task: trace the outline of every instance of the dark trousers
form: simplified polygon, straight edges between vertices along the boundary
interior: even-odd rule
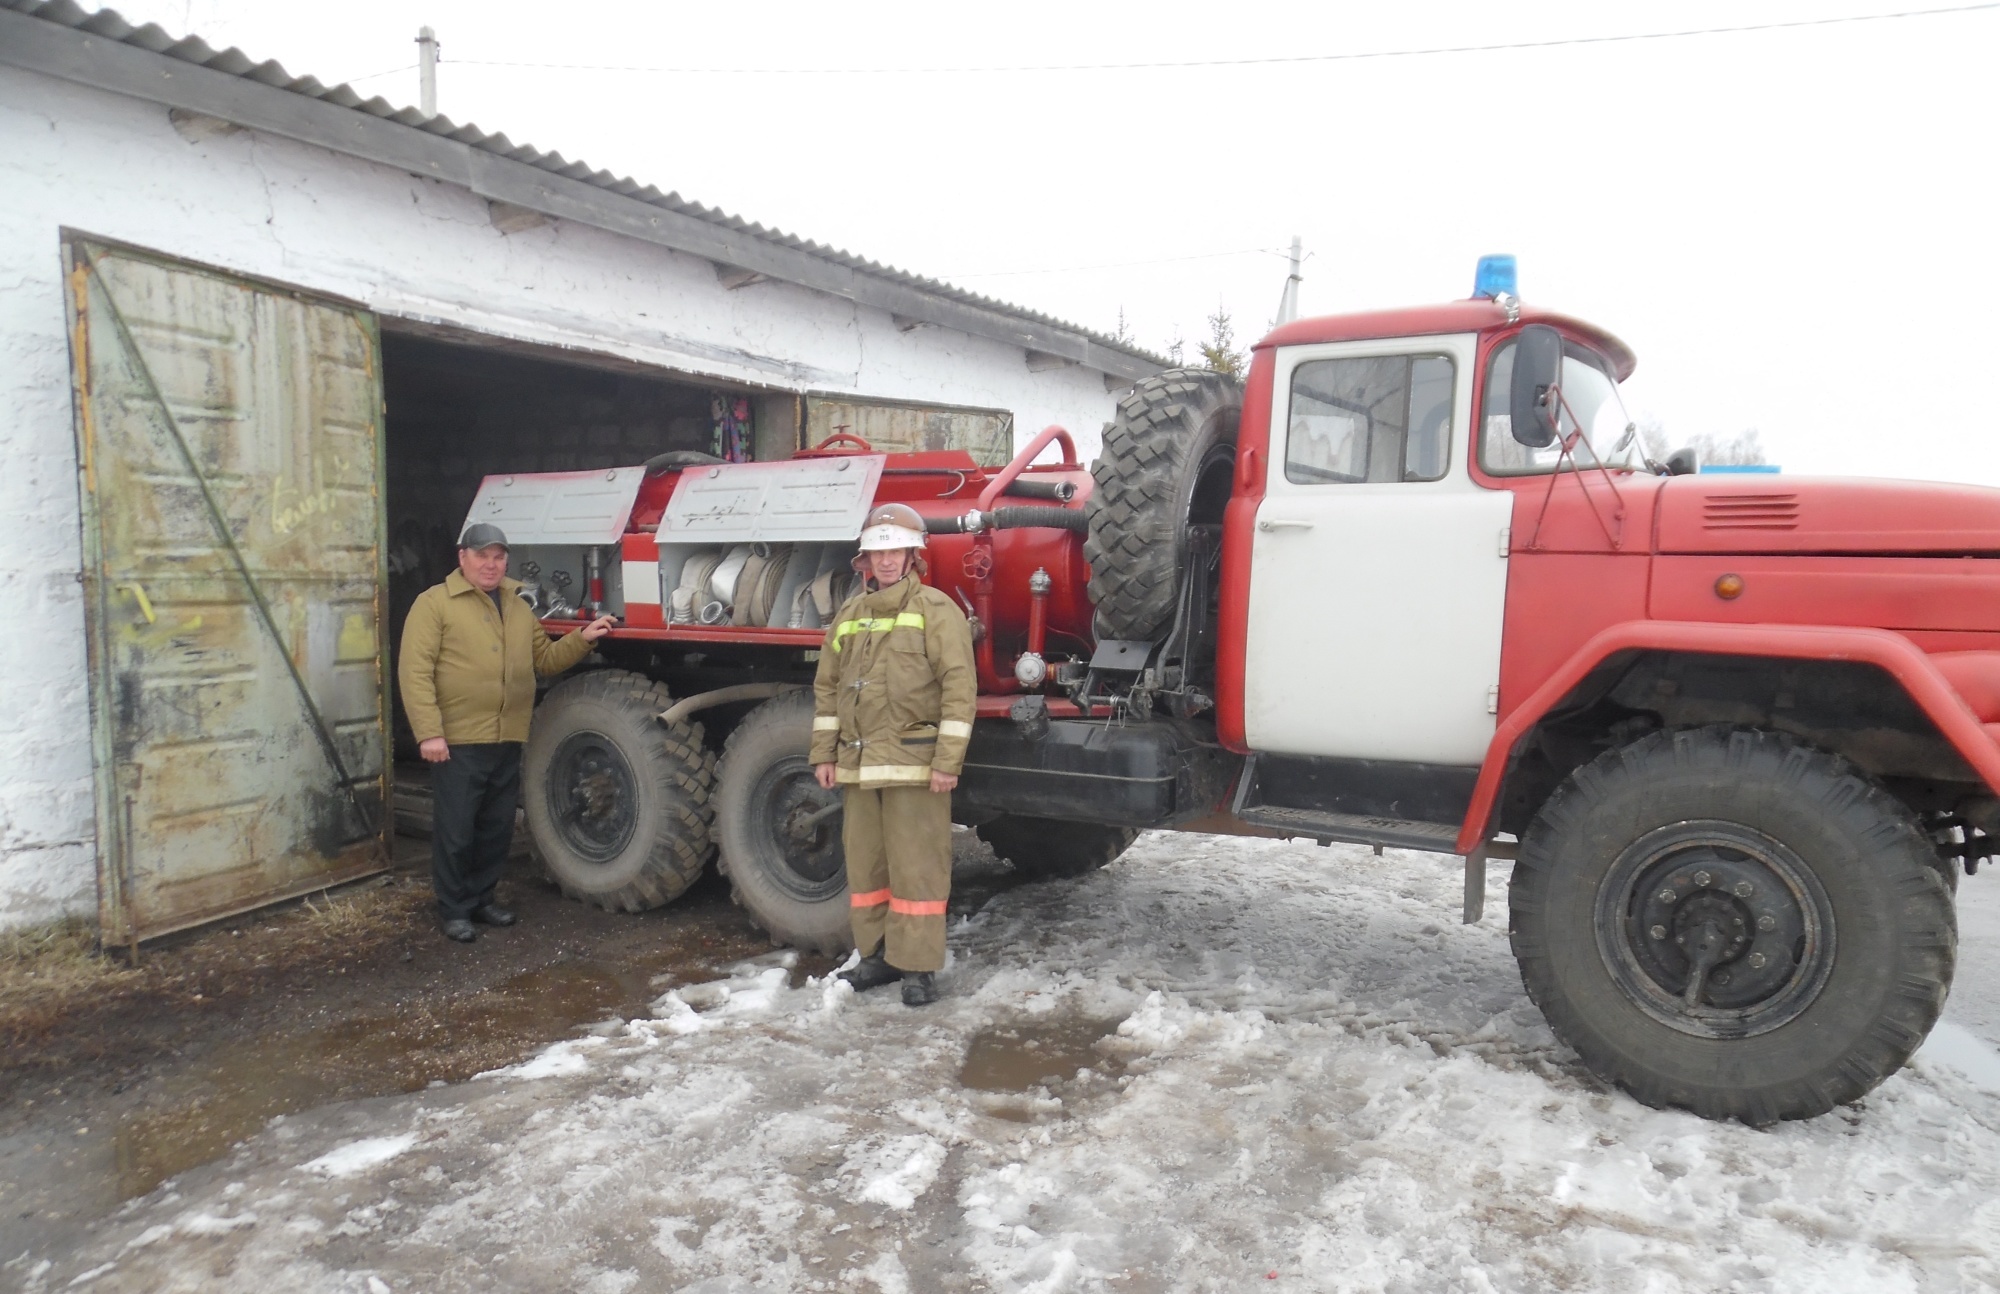
[[[474,908],[490,903],[509,851],[520,786],[521,742],[482,744],[451,744],[448,761],[431,765],[433,816],[433,884],[441,919],[465,918]]]

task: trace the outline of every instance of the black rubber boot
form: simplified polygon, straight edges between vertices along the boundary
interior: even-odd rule
[[[903,979],[902,973],[887,963],[879,952],[865,957],[854,967],[838,973],[838,978],[850,984],[856,992],[864,992]]]
[[[476,939],[477,935],[472,923],[464,918],[451,918],[441,920],[440,928],[445,937],[457,942],[470,943]]]
[[[904,1005],[914,1007],[934,1003],[939,997],[932,972],[913,972],[902,975],[902,1000]]]

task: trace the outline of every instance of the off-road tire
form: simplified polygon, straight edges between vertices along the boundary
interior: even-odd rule
[[[843,821],[837,813],[801,833],[793,828],[797,820],[835,803],[842,792],[817,789],[808,759],[814,706],[811,691],[802,688],[771,699],[747,713],[727,739],[718,774],[716,802],[720,868],[731,884],[733,899],[775,943],[837,956],[853,946],[841,836]]]
[[[1819,1114],[1864,1095],[1905,1063],[1937,1020],[1950,984],[1956,949],[1955,915],[1929,840],[1910,810],[1843,759],[1773,732],[1711,727],[1654,734],[1603,755],[1570,776],[1539,813],[1524,836],[1510,891],[1510,937],[1526,988],[1556,1033],[1591,1069],[1647,1104],[1760,1126]],[[1735,910],[1789,952],[1753,961],[1754,941],[1703,982],[1743,996],[1732,1017],[1721,1000],[1697,1001],[1707,1020],[1659,997],[1677,992],[1670,976],[1645,978],[1646,959],[1677,956],[1669,946],[1697,899],[1705,912]]]
[[[711,831],[716,759],[703,745],[698,726],[662,723],[658,715],[672,703],[666,686],[625,670],[598,670],[564,681],[549,691],[538,707],[523,757],[523,804],[534,846],[548,874],[566,896],[607,910],[637,912],[663,905],[679,896],[697,879],[713,854]],[[590,812],[577,788],[582,771],[611,789],[600,812]]]
[[[1186,529],[1199,485],[1206,474],[1214,491],[1218,467],[1223,472],[1214,520],[1220,522],[1219,503],[1225,501],[1242,402],[1242,385],[1235,379],[1210,371],[1179,368],[1138,382],[1118,403],[1115,419],[1105,429],[1101,454],[1091,470],[1096,486],[1086,506],[1088,529],[1084,552],[1092,572],[1088,587],[1098,638],[1152,641],[1163,635],[1173,622],[1186,561]]]
[[[1138,830],[1131,828],[1006,815],[976,826],[975,834],[1018,871],[1036,880],[1077,877],[1102,868],[1122,855],[1136,839]]]

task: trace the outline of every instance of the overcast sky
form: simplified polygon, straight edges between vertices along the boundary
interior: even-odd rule
[[[337,7],[248,0],[125,0],[122,14],[281,61],[290,70],[416,104],[418,79],[412,65],[416,27],[428,22],[441,39],[440,112],[755,220],[1109,332],[1123,312],[1137,341],[1154,349],[1205,335],[1205,315],[1224,307],[1247,343],[1273,318],[1294,233],[1306,244],[1305,314],[1416,304],[1466,296],[1480,253],[1516,253],[1524,298],[1591,319],[1626,338],[1641,358],[1628,401],[1666,423],[1670,440],[1755,427],[1786,471],[1903,475],[2000,484],[2000,426],[1987,386],[1996,350],[1994,68],[2000,49],[2000,9],[1801,28],[1517,50],[1256,65],[1040,71],[984,69],[1337,55],[1665,32],[1954,6],[1964,0],[1685,0],[1679,3],[1043,3],[686,3],[343,0]]]

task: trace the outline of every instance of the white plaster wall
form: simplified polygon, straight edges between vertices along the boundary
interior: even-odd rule
[[[505,236],[492,227],[485,200],[439,182],[255,132],[176,130],[165,108],[11,68],[0,68],[0,517],[0,596],[15,630],[0,641],[0,929],[94,912],[96,876],[77,487],[59,237],[65,227],[363,302],[381,313],[427,319],[536,342],[583,347],[677,369],[778,386],[1013,410],[1021,441],[1053,422],[1070,427],[1087,462],[1113,406],[1100,374],[1076,367],[1031,374],[1022,349],[930,325],[902,333],[886,313],[780,282],[724,290],[707,261],[564,221]]]

